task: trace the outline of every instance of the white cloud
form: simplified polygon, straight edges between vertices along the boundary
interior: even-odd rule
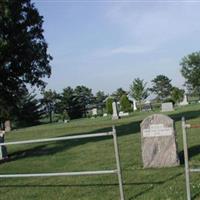
[[[144,46],[124,46],[120,47],[111,49],[110,53],[111,55],[118,54],[136,54],[147,53],[152,51],[156,49],[155,48]]]
[[[100,58],[104,58],[113,56],[124,55],[135,55],[149,53],[150,53],[157,49],[156,48],[154,45],[154,47],[150,46],[141,46],[134,45],[130,46],[122,46],[111,48],[102,48],[96,49],[91,52],[86,53],[88,54],[84,54],[80,57],[84,60],[87,60],[88,62],[88,57],[90,61],[95,60]]]

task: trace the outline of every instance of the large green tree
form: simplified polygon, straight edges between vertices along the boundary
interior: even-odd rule
[[[17,105],[17,108],[15,114],[15,120],[17,127],[31,126],[34,125],[39,124],[43,114],[44,114],[44,109],[43,111],[42,105],[38,99],[36,98],[36,94],[32,93],[25,93],[21,98]]]
[[[164,75],[159,75],[155,77],[152,81],[152,88],[149,90],[152,92],[156,95],[158,100],[162,101],[169,97],[170,97],[172,88],[171,80],[166,76]]]
[[[86,112],[87,112],[86,106],[92,103],[94,103],[94,97],[92,93],[92,89],[88,88],[88,87],[81,85],[83,86],[77,86],[74,90],[74,100],[75,104],[79,109],[79,113],[84,117],[86,116]]]
[[[130,112],[131,110],[131,104],[127,96],[128,95],[122,95],[120,99],[120,103],[121,111],[126,112]]]
[[[172,100],[176,103],[180,103],[183,99],[185,91],[182,89],[176,88],[178,87],[173,87],[171,92],[171,96]]]
[[[200,96],[200,52],[196,52],[192,53],[187,56],[183,57],[181,62],[180,64],[182,67],[181,72],[186,81],[186,85],[189,90],[189,92],[193,93],[199,96]]]
[[[98,91],[95,96],[95,103],[98,105],[103,105],[105,100],[107,97],[107,95],[102,91]]]
[[[116,101],[120,101],[120,99],[123,95],[127,95],[127,92],[122,88],[118,88],[112,95],[115,99]]]
[[[142,101],[143,101],[147,98],[149,94],[148,93],[148,89],[146,87],[147,83],[143,80],[139,78],[136,78],[130,86],[130,96],[134,98],[135,100],[139,102],[140,108],[141,111],[141,107]]]
[[[108,114],[113,114],[112,104],[114,101],[114,99],[110,97],[108,97],[106,101],[106,110]]]
[[[79,106],[77,104],[76,99],[75,97],[73,88],[69,87],[65,87],[62,92],[59,96],[60,101],[57,103],[56,108],[56,112],[61,113],[59,114],[65,115],[67,113],[69,116],[69,118],[76,118],[82,116],[80,115],[79,114]]]
[[[51,73],[50,61],[52,58],[47,52],[47,44],[44,38],[42,25],[43,23],[43,18],[35,7],[30,0],[4,0],[0,2],[0,78],[0,102],[3,102],[0,106],[1,119],[9,118],[12,114],[13,110],[12,108],[15,107],[22,94],[27,90],[27,85],[39,87],[44,87],[45,83],[43,80],[44,77],[49,77]]]
[[[99,109],[98,113],[101,114],[102,113],[103,115],[103,111],[105,107],[106,102],[105,101],[108,96],[109,95],[107,95],[102,91],[98,91],[95,96],[95,102],[94,102],[98,108]]]
[[[70,119],[85,117],[87,112],[87,106],[95,102],[95,99],[90,88],[88,88],[85,86],[78,86],[74,89],[70,87],[68,87],[64,88],[61,94],[60,93],[58,98],[59,100],[55,105],[55,109],[56,113],[58,113],[62,115],[67,113],[68,114]]]
[[[46,113],[49,117],[49,122],[52,123],[53,121],[53,113],[55,110],[55,106],[57,102],[58,98],[58,94],[54,91],[53,92],[50,88],[50,90],[45,91],[41,94],[43,94],[43,96],[41,100],[41,102],[45,109]]]

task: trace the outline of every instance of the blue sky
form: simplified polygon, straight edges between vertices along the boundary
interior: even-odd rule
[[[109,94],[120,87],[128,91],[130,83],[137,77],[141,78],[148,82],[150,87],[150,82],[157,74],[163,74],[169,77],[175,86],[182,87],[184,80],[180,73],[180,62],[182,57],[192,52],[200,50],[200,1],[102,1],[95,1],[75,0],[71,1],[63,0],[34,0],[35,4],[39,11],[44,17],[44,34],[49,46],[49,52],[54,58],[51,63],[52,67],[52,78],[45,80],[49,83],[47,87],[59,91],[68,86],[86,85],[87,87],[92,88],[94,93],[100,89]]]

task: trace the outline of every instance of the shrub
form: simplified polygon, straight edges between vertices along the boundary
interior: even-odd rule
[[[120,99],[120,101],[121,111],[126,112],[130,112],[131,108],[131,104],[127,96],[126,95],[122,95]]]
[[[113,99],[112,98],[108,98],[106,102],[106,110],[108,114],[112,114],[113,112],[112,107]]]

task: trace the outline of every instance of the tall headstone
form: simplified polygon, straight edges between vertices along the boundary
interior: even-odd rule
[[[137,109],[136,102],[137,101],[133,100],[133,111],[136,111]]]
[[[173,104],[170,102],[166,102],[168,103],[162,103],[162,110],[161,108],[162,112],[169,112],[174,111]]]
[[[92,111],[92,116],[96,116],[97,114],[97,108],[93,108]]]
[[[6,120],[5,123],[5,132],[10,132],[11,130],[11,124],[10,120]]]
[[[182,102],[180,102],[181,107],[182,106],[190,104],[188,102],[187,95],[185,94]]]
[[[140,124],[141,128],[142,157],[143,163],[144,168],[153,168],[170,167],[179,165],[179,159],[177,149],[176,137],[176,133],[174,127],[174,122],[170,117],[160,114],[155,114],[150,116],[143,120],[144,121]]]
[[[112,119],[114,120],[119,119],[119,115],[117,106],[116,102],[113,102],[112,105],[113,112]]]

